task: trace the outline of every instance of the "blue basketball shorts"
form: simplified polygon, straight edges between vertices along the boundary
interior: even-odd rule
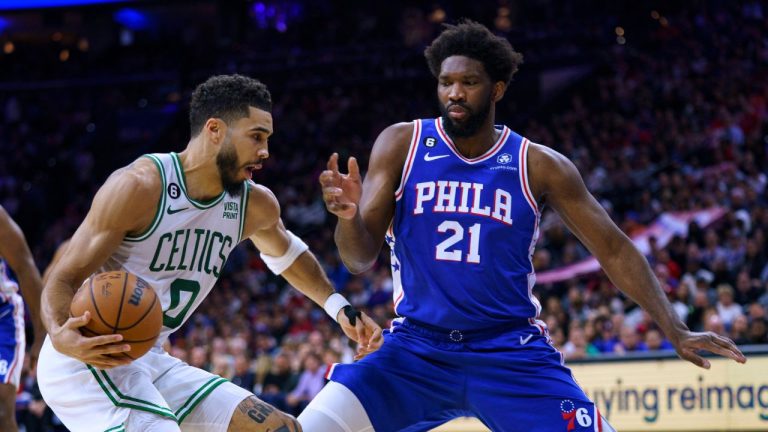
[[[20,378],[25,348],[24,305],[20,295],[15,294],[3,294],[0,298],[0,383],[5,384],[10,384],[18,387]]]
[[[465,332],[440,330],[406,320],[394,323],[392,329],[385,331],[385,341],[381,349],[356,363],[332,365],[327,377],[349,388],[360,399],[376,432],[405,431],[427,431],[458,417],[476,417],[493,431],[553,432],[613,431],[573,378],[570,370],[563,365],[562,356],[551,344],[543,322],[530,320],[521,322],[506,329],[495,329],[491,332]]]

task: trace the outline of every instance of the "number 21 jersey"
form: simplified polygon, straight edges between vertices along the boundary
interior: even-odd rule
[[[442,118],[414,120],[414,131],[399,186],[395,193],[396,204],[394,218],[385,238],[391,249],[391,269],[393,278],[395,309],[398,315],[447,329],[470,330],[486,329],[515,320],[534,318],[540,311],[540,305],[531,292],[535,279],[531,260],[538,233],[539,211],[530,189],[527,176],[527,152],[530,142],[505,126],[497,126],[498,138],[492,147],[479,157],[467,158],[460,153],[442,126]]]

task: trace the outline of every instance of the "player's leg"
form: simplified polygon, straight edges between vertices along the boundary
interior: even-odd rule
[[[18,430],[15,417],[15,409],[16,391],[19,384],[25,349],[25,334],[23,318],[24,310],[23,302],[18,294],[8,296],[8,302],[0,302],[0,431],[14,432]]]
[[[15,418],[15,409],[16,387],[10,384],[0,384],[0,430],[3,431],[15,432],[18,430]]]
[[[299,417],[300,424],[308,432],[334,430],[358,432],[374,430],[378,432],[406,431],[410,432],[430,430],[456,417],[468,414],[461,411],[464,367],[453,362],[452,357],[456,344],[441,344],[403,327],[385,335],[385,342],[379,350],[356,363],[335,365],[328,373],[332,382],[325,386]]]
[[[302,428],[294,417],[286,413],[280,411],[255,396],[251,395],[240,402],[232,414],[230,422],[227,431],[232,432],[262,431],[287,432],[301,432]]]
[[[174,401],[171,406],[177,405],[176,412],[183,432],[271,431],[276,432],[297,432],[302,429],[293,417],[260,400],[250,392],[205,371],[185,365],[183,371],[174,370],[174,374],[170,381],[180,382],[176,387],[176,396],[167,396]],[[190,382],[203,383],[195,386],[187,386],[179,379],[185,375]],[[170,383],[168,379],[163,378],[164,383],[161,387],[166,393]],[[184,402],[177,396],[189,394]]]
[[[121,432],[126,430],[127,424],[136,420],[132,414],[136,411],[142,411],[149,414],[149,419],[159,418],[150,422],[149,426],[137,430],[144,432],[164,432],[173,429],[168,429],[169,423],[160,419],[161,416],[175,423],[176,416],[153,384],[154,377],[144,362],[144,357],[128,365],[108,370],[97,369],[57,352],[47,338],[41,350],[37,374],[41,394],[48,405],[67,428],[73,431],[98,431]],[[141,414],[138,419],[145,418]]]
[[[539,335],[537,329],[527,329],[502,335],[494,339],[474,344],[466,354],[466,361],[476,365],[468,383],[468,401],[475,415],[493,431],[507,430],[508,425],[513,424],[520,430],[532,432],[543,432],[557,430],[603,432],[610,432],[614,430],[604,419],[597,408],[573,379],[570,370],[563,365],[561,355],[548,343],[545,335]]]
[[[298,421],[306,431],[343,432],[373,432],[374,429],[364,407],[354,393],[342,384],[331,381],[323,389],[310,403],[298,417]]]
[[[175,420],[144,411],[136,410],[132,410],[127,420],[124,425],[124,431],[129,432],[137,431],[142,432],[180,432],[181,430],[178,424]],[[115,432],[121,431],[118,428]]]
[[[154,368],[165,372],[154,383],[177,417],[178,423],[183,432],[271,431],[276,432],[295,432],[301,430],[295,419],[257,398],[250,392],[218,376],[201,369],[191,366],[167,354],[156,356],[151,352]]]

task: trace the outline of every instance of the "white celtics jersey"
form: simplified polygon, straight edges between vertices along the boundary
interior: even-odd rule
[[[219,276],[230,252],[240,242],[248,196],[247,182],[243,182],[243,191],[238,197],[224,193],[209,202],[200,202],[188,197],[183,169],[177,153],[144,155],[156,164],[162,179],[162,192],[153,222],[143,235],[125,237],[118,248],[105,264],[102,271],[123,269],[138,275],[152,285],[160,298],[163,312],[163,328],[156,345],[161,345],[170,334],[184,323],[209,293]]]

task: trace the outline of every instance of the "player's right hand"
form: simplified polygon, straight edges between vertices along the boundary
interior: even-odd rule
[[[349,338],[358,343],[358,348],[353,360],[357,361],[380,348],[384,341],[381,327],[362,311],[358,311],[350,306],[346,306],[339,311],[337,317],[337,321],[341,326],[343,331]]]
[[[90,312],[86,311],[81,317],[71,317],[61,326],[52,330],[49,334],[54,348],[61,353],[100,369],[107,369],[128,364],[133,360],[119,354],[130,350],[130,345],[120,343],[124,337],[118,334],[89,337],[83,336],[78,329],[84,326],[90,321]]]
[[[340,174],[338,166],[338,153],[333,153],[329,159],[327,165],[327,169],[321,173],[319,180],[322,187],[323,198],[327,208],[330,212],[343,219],[352,219],[357,213],[358,206],[362,192],[362,180],[360,174],[359,167],[355,158],[351,156],[348,161],[348,174]]]

